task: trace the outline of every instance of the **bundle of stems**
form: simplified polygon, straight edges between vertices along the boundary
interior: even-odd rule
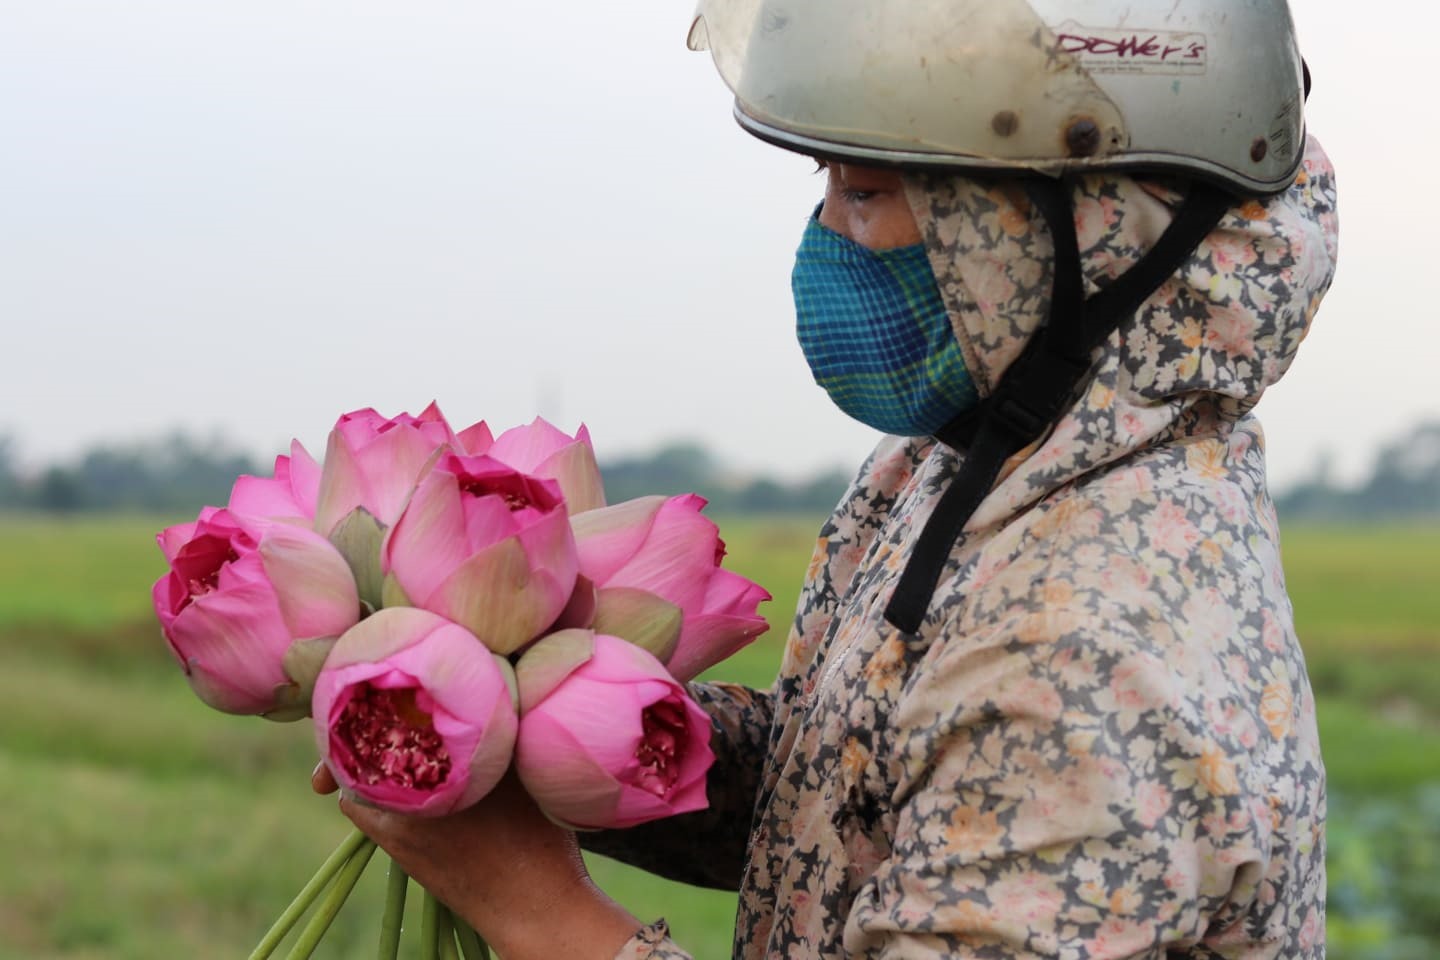
[[[268,960],[316,900],[320,902],[294,941],[285,960],[309,960],[353,890],[375,852],[377,846],[357,829],[343,840],[282,913],[249,956],[249,960]],[[428,891],[424,891],[420,933],[420,960],[466,960],[492,960],[488,947],[468,924],[456,917]],[[410,879],[392,860],[388,870],[386,899],[377,948],[377,960],[396,960],[401,940],[404,911]]]

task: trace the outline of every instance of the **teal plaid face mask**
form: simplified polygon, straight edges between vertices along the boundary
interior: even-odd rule
[[[923,244],[874,251],[820,224],[817,210],[802,236],[791,280],[797,315],[797,335],[815,379],[846,414],[883,432],[904,436],[927,436],[978,403],[978,394],[953,333]]]

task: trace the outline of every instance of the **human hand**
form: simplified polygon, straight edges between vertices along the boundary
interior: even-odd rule
[[[446,817],[419,817],[389,812],[342,794],[339,807],[354,824],[388,853],[401,868],[469,924],[507,960],[561,956],[612,958],[642,924],[592,884],[573,834],[545,818],[511,772],[479,803]],[[335,792],[338,784],[322,762],[312,774],[312,788],[321,795]]]

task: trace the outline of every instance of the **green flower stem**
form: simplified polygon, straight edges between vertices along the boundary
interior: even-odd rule
[[[386,903],[381,925],[381,931],[376,960],[396,960],[402,933],[404,908],[407,895],[409,876],[392,860],[388,868]]]
[[[298,920],[308,909],[322,891],[362,845],[369,842],[365,835],[357,829],[350,833],[325,861],[272,926],[249,956],[249,960],[267,960]]]
[[[427,890],[423,899],[420,940],[420,960],[438,960],[439,911],[440,907],[438,900]]]
[[[308,960],[353,890],[376,848],[375,844],[367,839],[345,865],[316,911],[301,932],[286,960]]]
[[[441,904],[438,909],[438,952],[439,960],[460,960],[455,937],[455,927],[452,915],[448,908]]]
[[[491,960],[491,954],[486,944],[480,938],[474,929],[462,919],[455,917],[454,921],[457,939],[460,947],[466,960]]]

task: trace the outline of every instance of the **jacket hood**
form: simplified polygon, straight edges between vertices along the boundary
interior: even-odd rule
[[[1338,250],[1333,168],[1313,137],[1296,182],[1281,195],[1245,201],[1233,208],[1171,277],[1097,349],[1092,375],[1075,402],[1047,435],[1013,457],[996,488],[966,525],[969,530],[992,524],[1065,482],[1159,440],[1221,429],[1242,417],[1287,370],[1333,277]],[[981,395],[988,395],[1048,314],[1053,244],[1044,223],[1020,187],[943,174],[907,174],[906,190],[958,342]],[[1184,193],[1166,181],[1094,174],[1077,180],[1073,200],[1087,297],[1127,270],[1157,241],[1179,208]]]

